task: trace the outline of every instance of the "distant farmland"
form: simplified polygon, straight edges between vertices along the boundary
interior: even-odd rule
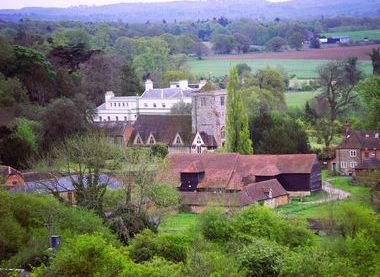
[[[192,72],[197,76],[202,76],[207,77],[211,71],[211,76],[215,76],[218,77],[227,75],[230,67],[232,67],[240,63],[246,63],[255,71],[269,66],[275,68],[279,66],[285,69],[289,76],[295,74],[298,79],[310,79],[317,78],[318,74],[317,69],[320,66],[328,62],[328,60],[311,60],[303,59],[305,60],[295,59],[212,59],[200,60],[202,61],[194,60],[190,60],[188,63]],[[367,74],[372,74],[372,66],[370,61],[360,61],[359,64],[360,68]]]
[[[367,38],[370,40],[380,40],[380,30],[368,30],[364,31],[360,31],[342,32],[333,32],[325,33],[324,35],[329,37],[332,36],[348,36],[354,41],[361,41],[365,38]]]

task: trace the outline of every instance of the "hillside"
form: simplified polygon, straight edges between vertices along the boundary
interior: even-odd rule
[[[207,1],[184,1],[165,3],[134,3],[116,4],[100,6],[85,6],[65,8],[43,8],[33,7],[16,10],[0,10],[0,19],[8,21],[17,21],[23,18],[35,20],[68,20],[91,21],[116,21],[121,20],[125,22],[160,22],[164,19],[168,22],[199,19],[210,19],[216,17],[225,16],[229,18],[254,18],[264,20],[272,20],[277,17],[281,19],[306,19],[336,16],[369,17],[375,17],[380,15],[379,7],[380,5],[380,0],[367,1],[353,0],[346,1],[338,0],[329,1],[325,0],[319,1],[310,1],[292,0],[287,2],[277,3],[270,2],[263,0],[251,0],[247,1],[239,0],[232,1],[224,0],[209,0]]]

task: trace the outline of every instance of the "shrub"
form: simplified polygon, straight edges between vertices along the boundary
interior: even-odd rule
[[[222,208],[212,207],[208,207],[198,217],[200,229],[202,233],[205,238],[210,240],[225,241],[229,240],[232,236],[233,232],[233,229],[230,223],[229,219]]]
[[[127,261],[119,250],[106,242],[106,240],[99,235],[80,235],[71,239],[59,250],[49,266],[47,267],[36,270],[34,276],[106,276],[118,276],[126,267]]]
[[[182,264],[176,264],[159,257],[154,257],[151,261],[145,262],[146,263],[131,266],[124,271],[120,276],[131,277],[168,277],[166,276],[175,277],[179,277],[184,276],[182,272],[183,268]]]
[[[180,234],[171,234],[157,235],[149,230],[145,230],[138,234],[135,238],[130,241],[129,250],[129,257],[136,262],[141,263],[147,261],[152,260],[154,256],[159,256],[168,260],[172,262],[185,262],[186,258],[186,254],[189,243],[188,238]]]
[[[151,200],[153,201],[156,206],[160,208],[171,207],[179,205],[180,200],[179,195],[179,193],[177,189],[170,185],[162,184],[158,184],[153,186],[148,195]]]
[[[151,154],[156,157],[161,158],[165,158],[168,154],[168,149],[167,145],[166,145],[162,143],[157,143],[151,146]]]
[[[255,276],[259,277],[264,276],[278,276],[281,270],[281,268],[284,262],[284,258],[286,255],[287,249],[278,245],[274,242],[270,242],[265,240],[256,239],[237,253],[237,262],[240,270],[246,269],[248,273],[247,276]]]

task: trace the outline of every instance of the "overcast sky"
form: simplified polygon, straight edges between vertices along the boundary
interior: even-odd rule
[[[16,9],[26,7],[65,7],[83,5],[102,5],[118,3],[125,2],[160,2],[179,1],[177,0],[53,0],[55,1],[49,0],[0,0],[0,9]],[[283,1],[285,0],[269,0],[275,2]]]

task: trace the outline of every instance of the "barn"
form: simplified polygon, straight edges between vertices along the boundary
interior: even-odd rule
[[[268,195],[269,191],[278,192],[275,197],[282,197],[282,199],[275,202],[274,206],[287,203],[283,198],[283,191],[288,195],[308,195],[319,192],[322,188],[321,175],[321,170],[316,154],[310,154],[278,155],[242,155],[235,153],[207,153],[199,154],[171,153],[169,155],[170,165],[167,170],[161,173],[158,178],[177,187],[181,193],[181,197],[192,203],[205,203],[206,195],[210,195],[210,193],[221,193],[219,202],[229,202],[230,196],[235,195],[235,199],[240,199],[236,206],[243,206],[248,203],[259,202],[263,200],[263,197],[252,197],[249,201],[245,200],[244,205],[242,205],[242,195],[248,191],[256,191],[254,195]],[[278,187],[284,188],[282,192]],[[271,193],[272,198],[275,196]]]

